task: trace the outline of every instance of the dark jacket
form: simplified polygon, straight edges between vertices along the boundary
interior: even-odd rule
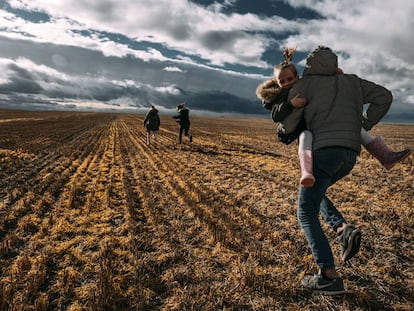
[[[149,131],[155,131],[159,130],[160,123],[160,119],[158,114],[158,110],[155,108],[151,108],[146,115],[144,120],[144,124],[148,132]]]
[[[183,107],[185,108],[183,108],[179,110],[179,114],[172,117],[179,123],[181,127],[190,127],[189,110],[190,109]]]
[[[349,148],[359,152],[361,142],[360,133],[362,125],[367,131],[379,122],[389,109],[392,102],[392,95],[390,91],[383,87],[374,83],[360,78],[355,75],[343,74],[337,74],[337,57],[329,48],[319,48],[308,56],[304,75],[292,88],[289,95],[289,101],[298,93],[306,98],[307,104],[304,108],[294,108],[291,114],[283,120],[283,125],[287,134],[293,132],[304,116],[306,127],[313,132],[313,150],[328,147],[339,146]],[[363,118],[363,104],[370,104]]]
[[[293,133],[286,134],[283,127],[283,120],[292,112],[294,108],[288,99],[290,88],[286,89],[282,89],[278,87],[276,80],[272,79],[266,81],[259,86],[256,91],[258,98],[262,100],[262,104],[264,108],[271,111],[271,117],[273,121],[277,124],[277,134],[279,141],[280,141],[286,144],[289,144],[296,140],[301,132],[305,129],[305,124],[302,119],[302,121]]]
[[[271,116],[272,120],[276,123],[283,121],[293,110],[294,107],[292,105],[288,99],[288,95],[290,90],[290,88],[288,89],[282,89],[280,90],[278,95],[273,102],[271,112]]]
[[[277,79],[272,78],[263,82],[257,87],[256,92],[257,97],[262,100],[262,104],[264,108],[268,110],[275,111],[275,118],[273,118],[273,112],[272,114],[272,118],[274,122],[278,122],[290,113],[293,108],[287,100],[288,98],[289,89],[280,89],[276,80]]]

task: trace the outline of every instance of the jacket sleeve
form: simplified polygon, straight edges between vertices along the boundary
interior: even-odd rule
[[[303,117],[304,108],[293,108],[292,106],[292,111],[282,120],[281,125],[285,134],[289,134],[293,133],[300,123]],[[288,98],[290,104],[290,100],[299,93],[303,93],[299,91],[300,89],[300,79],[292,88],[289,93]]]
[[[293,107],[289,101],[283,101],[285,102],[278,103],[273,106],[271,113],[272,120],[277,123],[282,121],[293,111]]]
[[[285,134],[289,134],[293,133],[300,123],[300,122],[303,117],[303,108],[294,108],[290,114],[282,121],[281,120],[280,124],[283,129],[282,132]]]
[[[384,87],[363,79],[360,79],[361,87],[363,92],[364,98],[364,102],[369,105],[363,116],[363,123],[362,125],[365,130],[369,130],[381,120],[385,115],[388,111],[391,105],[393,98],[392,94],[389,90]]]

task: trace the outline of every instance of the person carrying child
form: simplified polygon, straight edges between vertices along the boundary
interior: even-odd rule
[[[361,129],[369,130],[381,120],[388,111],[393,100],[392,93],[384,87],[375,83],[350,74],[338,74],[337,55],[329,48],[320,46],[307,57],[303,77],[295,83],[289,93],[287,103],[298,95],[306,99],[306,105],[302,108],[293,108],[291,113],[284,119],[282,125],[286,134],[292,134],[303,119],[307,128],[313,135],[312,147],[314,183],[313,187],[299,187],[297,218],[307,240],[315,261],[320,271],[313,275],[306,275],[302,280],[302,285],[309,290],[331,295],[341,294],[345,293],[343,280],[335,267],[335,263],[331,247],[319,220],[320,214],[337,235],[337,240],[342,244],[341,260],[346,262],[358,253],[361,241],[361,231],[352,224],[348,224],[333,202],[327,196],[327,190],[341,179],[350,173],[354,166],[361,149]],[[368,108],[363,115],[363,107],[366,103]]]
[[[291,113],[294,108],[303,108],[306,104],[306,100],[298,94],[290,101],[287,100],[288,95],[291,88],[299,78],[298,72],[294,64],[291,62],[296,48],[285,48],[283,55],[285,60],[274,68],[274,77],[264,82],[257,87],[256,94],[262,101],[263,107],[271,111],[271,116],[274,122],[277,123],[277,132],[279,140],[285,144],[289,144],[298,138],[299,144],[298,149],[301,171],[300,184],[304,187],[312,187],[315,181],[313,174],[312,137],[312,132],[307,130],[303,119],[292,133],[287,134],[282,124],[283,120]],[[391,169],[394,165],[408,157],[411,152],[410,148],[396,152],[389,149],[383,140],[380,136],[374,138],[362,127],[361,132],[362,144],[370,154],[374,156],[387,170]],[[344,74],[341,69],[337,67],[336,74]]]

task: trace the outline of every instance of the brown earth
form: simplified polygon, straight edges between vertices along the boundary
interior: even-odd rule
[[[161,116],[162,126],[156,142],[146,146],[142,115],[120,114],[0,111],[0,310],[414,310],[414,258],[413,155],[388,172],[363,149],[353,172],[329,190],[329,195],[349,221],[360,227],[363,233],[361,252],[345,266],[338,263],[340,247],[334,240],[334,232],[325,227],[348,292],[344,297],[334,298],[308,293],[301,288],[300,279],[306,273],[317,272],[311,254],[296,219],[296,207],[299,171],[296,143],[286,146],[277,142],[271,120],[255,119],[192,117],[193,143],[177,144],[177,125],[170,116]],[[371,132],[382,135],[392,149],[414,148],[414,125],[380,124]]]

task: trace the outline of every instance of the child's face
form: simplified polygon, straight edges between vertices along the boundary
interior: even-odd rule
[[[285,89],[289,88],[298,80],[298,76],[294,74],[290,68],[285,68],[280,71],[276,79],[278,84],[280,88]]]

